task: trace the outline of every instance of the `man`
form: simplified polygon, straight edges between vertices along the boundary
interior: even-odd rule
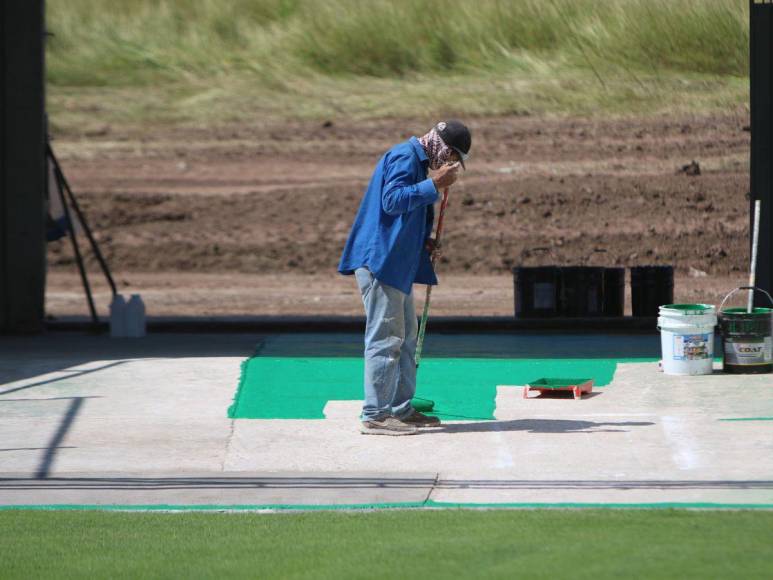
[[[459,165],[463,166],[471,146],[471,136],[467,127],[459,121],[451,120],[438,124],[421,138],[414,137],[393,147],[378,162],[355,219],[339,265],[339,273],[355,276],[362,296],[366,315],[365,348],[364,404],[361,417],[363,434],[406,435],[417,433],[419,427],[439,426],[439,419],[417,412],[410,404],[416,389],[415,353],[418,329],[412,290],[413,283],[436,285],[437,281],[431,264],[431,254],[439,250],[431,236],[434,218],[433,204],[440,198],[440,192],[456,182]]]

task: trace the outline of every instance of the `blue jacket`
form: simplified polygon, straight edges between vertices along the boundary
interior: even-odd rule
[[[431,179],[427,178],[429,160],[417,138],[413,137],[395,146],[381,158],[375,169],[358,211],[342,255],[338,270],[341,274],[350,275],[358,268],[367,267],[376,279],[409,295],[413,283],[436,285],[437,281],[424,241],[431,236],[434,218],[433,204],[438,200],[439,195]]]

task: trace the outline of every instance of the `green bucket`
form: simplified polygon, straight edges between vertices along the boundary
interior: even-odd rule
[[[773,305],[773,299],[766,291],[753,287],[738,287],[727,295],[720,306],[719,319],[720,332],[723,339],[723,362],[724,372],[736,374],[757,374],[773,372],[773,308],[755,307],[748,313],[746,308],[738,307],[723,309],[722,307],[729,297],[739,290],[757,290],[765,294]]]

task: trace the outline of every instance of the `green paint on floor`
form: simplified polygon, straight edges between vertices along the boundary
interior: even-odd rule
[[[202,512],[213,511],[217,512],[280,511],[361,511],[402,509],[587,509],[680,509],[703,510],[773,510],[773,503],[727,503],[705,502],[660,502],[638,503],[562,502],[517,502],[489,503],[455,502],[441,502],[428,499],[422,502],[367,503],[361,504],[36,504],[0,505],[0,512],[17,511],[110,511],[133,512],[153,511],[166,512]]]
[[[361,400],[363,396],[363,361],[361,357],[307,357],[301,358],[256,356],[243,363],[241,382],[228,413],[229,418],[270,419],[324,419],[323,409],[329,400]],[[650,359],[500,359],[466,358],[432,358],[423,360],[418,379],[417,396],[435,400],[435,415],[452,420],[482,420],[494,418],[496,387],[500,385],[520,386],[543,377],[593,377],[595,387],[610,384],[618,362],[644,362]]]
[[[749,417],[745,418],[722,418],[718,421],[725,421],[729,422],[738,421],[773,421],[773,417]]]

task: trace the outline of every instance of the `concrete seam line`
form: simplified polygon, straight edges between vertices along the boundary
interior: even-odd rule
[[[247,366],[251,358],[243,360],[240,366],[240,375],[238,385],[233,397],[232,403],[227,410],[227,417],[231,418],[232,420],[236,418],[237,414],[237,410],[243,393],[243,389],[246,379]]]
[[[226,439],[223,459],[221,465],[221,472],[225,472],[225,467],[229,457],[230,451],[231,446],[235,431],[235,419],[230,419],[230,423],[229,432]]]
[[[431,498],[438,484],[440,477],[440,472],[436,472],[434,479],[428,491],[427,495],[422,503],[425,506],[432,501]]]

